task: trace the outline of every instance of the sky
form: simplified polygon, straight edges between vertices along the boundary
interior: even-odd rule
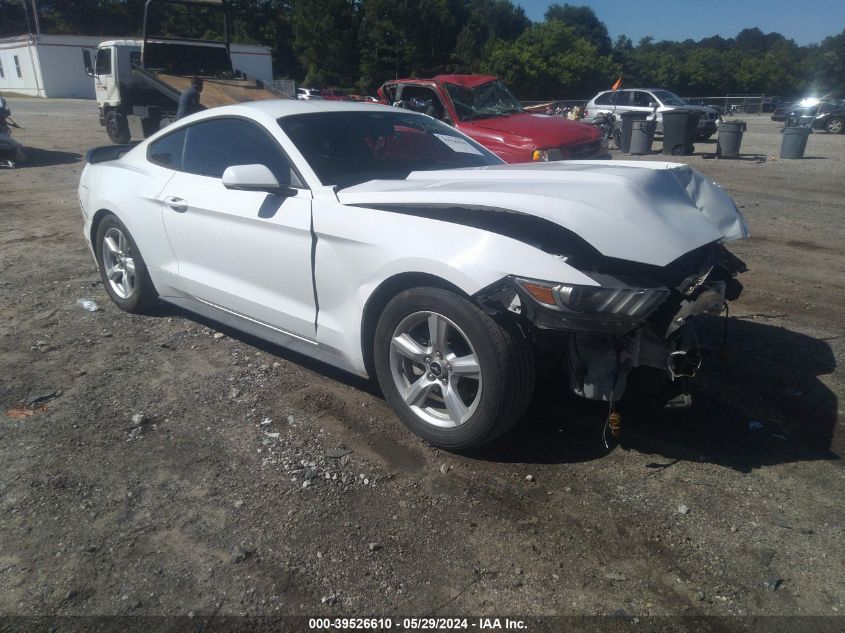
[[[601,21],[605,23],[613,41],[619,34],[626,34],[636,44],[641,37],[651,35],[657,40],[697,40],[715,35],[727,38],[733,37],[744,28],[759,27],[764,33],[778,32],[802,45],[819,42],[827,36],[840,34],[845,28],[845,0],[556,0],[560,4],[586,5],[591,7]],[[514,0],[514,4],[521,5],[530,19],[540,22],[551,0]]]

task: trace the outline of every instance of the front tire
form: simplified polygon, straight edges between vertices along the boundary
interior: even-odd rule
[[[825,126],[825,130],[829,133],[834,134],[840,134],[845,132],[845,120],[839,117],[835,117],[828,120]]]
[[[95,251],[103,284],[111,300],[122,310],[132,313],[144,313],[157,304],[157,294],[148,273],[146,265],[131,235],[125,225],[115,216],[109,213],[99,224],[95,241]]]
[[[106,114],[105,121],[106,132],[114,144],[125,144],[129,143],[131,137],[126,118],[122,113],[112,110]]]
[[[388,403],[403,423],[415,434],[434,445],[451,450],[465,450],[479,447],[505,432],[517,422],[529,404],[534,389],[534,367],[532,349],[526,340],[498,323],[472,303],[455,293],[439,288],[423,287],[402,291],[387,304],[377,324],[374,343],[374,357],[377,378]]]

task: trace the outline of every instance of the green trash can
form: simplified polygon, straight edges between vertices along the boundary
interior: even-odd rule
[[[656,121],[650,120],[635,120],[632,125],[632,129],[630,145],[630,154],[635,155],[646,155],[651,153],[656,127]]]
[[[624,154],[629,154],[630,152],[631,140],[634,121],[641,120],[645,120],[649,116],[647,112],[628,111],[621,113],[620,117],[622,122],[621,127],[621,137],[620,148]]]
[[[700,112],[680,108],[662,112],[663,126],[663,147],[662,154],[667,155],[691,155],[694,151],[694,144]]]
[[[785,127],[782,131],[783,135],[780,156],[781,159],[799,159],[803,158],[807,142],[807,138],[812,132],[810,126],[798,126],[794,127]]]
[[[719,126],[716,155],[721,158],[738,158],[743,135],[747,128],[746,123],[741,120],[736,120],[732,121],[722,121]]]

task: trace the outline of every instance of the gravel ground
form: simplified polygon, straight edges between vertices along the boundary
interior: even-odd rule
[[[670,616],[845,615],[842,397],[844,241],[843,136],[812,135],[804,161],[777,161],[780,126],[763,117],[750,117],[741,160],[710,160],[715,143],[697,144],[700,154],[682,159],[719,182],[737,201],[750,224],[753,239],[731,249],[749,264],[743,297],[732,306],[727,357],[709,353],[693,410],[670,413],[636,401],[626,404],[621,443],[607,450],[600,440],[604,406],[577,400],[551,377],[542,385],[524,422],[495,445],[471,457],[446,453],[417,441],[402,428],[372,385],[169,307],[147,317],[125,315],[109,303],[82,237],[76,190],[85,149],[108,143],[90,101],[9,99],[32,162],[0,175],[0,438],[0,615],[425,615],[474,614]],[[722,321],[703,322],[704,339],[714,351],[720,342]],[[93,299],[100,309],[89,313],[75,304],[78,298]],[[733,630],[732,619],[712,630]]]

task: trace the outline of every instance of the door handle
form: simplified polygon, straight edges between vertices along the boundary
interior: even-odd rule
[[[167,196],[164,200],[165,204],[173,210],[181,213],[187,211],[188,207],[187,201],[181,198],[171,196]]]

